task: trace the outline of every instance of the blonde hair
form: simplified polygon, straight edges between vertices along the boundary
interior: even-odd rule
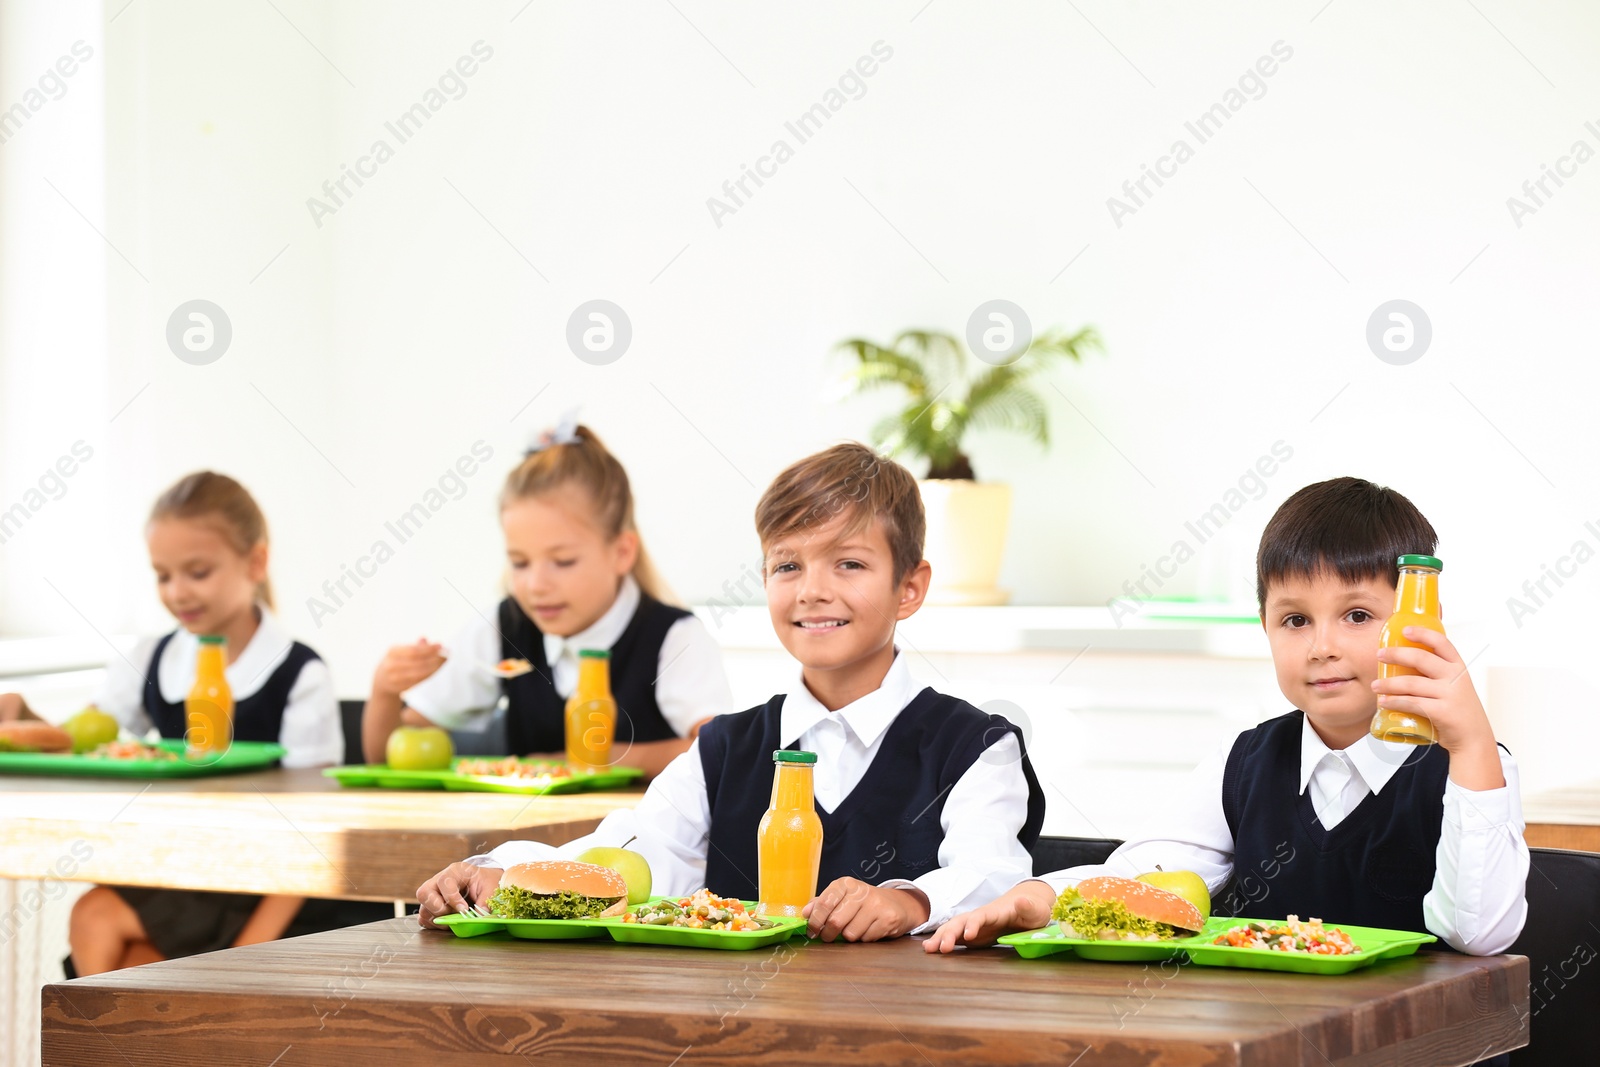
[[[578,425],[573,442],[549,444],[529,453],[507,476],[499,501],[502,510],[515,502],[574,484],[587,491],[595,508],[593,518],[608,540],[628,531],[638,533],[634,515],[634,504],[629,478],[623,466],[589,427]],[[659,574],[641,540],[631,574],[643,593],[659,601],[675,604],[676,598]]]
[[[185,476],[161,494],[153,506],[148,519],[150,523],[165,519],[214,520],[235,550],[242,556],[251,552],[256,546],[268,543],[268,527],[263,513],[252,495],[236,479],[211,471],[199,471]],[[255,598],[270,608],[275,607],[269,578],[264,577],[255,590]]]

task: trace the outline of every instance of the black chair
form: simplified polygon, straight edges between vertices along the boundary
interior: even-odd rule
[[[510,754],[506,723],[506,708],[503,700],[494,711],[482,730],[466,731],[449,731],[457,755],[487,756],[504,756]],[[527,753],[514,753],[519,756]]]
[[[1524,930],[1509,952],[1527,956],[1530,964],[1529,1045],[1510,1054],[1513,1067],[1593,1063],[1596,1010],[1600,1007],[1600,888],[1600,854],[1533,847],[1527,886],[1528,915]]]
[[[1117,840],[1093,838],[1041,836],[1032,850],[1033,874],[1037,876],[1075,866],[1103,863],[1122,842]]]
[[[345,746],[343,763],[347,765],[361,765],[366,763],[362,741],[362,714],[365,702],[361,700],[339,700],[339,709]]]

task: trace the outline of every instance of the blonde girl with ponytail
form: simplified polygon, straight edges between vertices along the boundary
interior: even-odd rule
[[[545,434],[508,475],[499,502],[509,570],[507,596],[492,610],[478,613],[447,647],[425,639],[391,648],[378,666],[363,720],[363,742],[368,762],[383,763],[388,736],[402,722],[428,722],[454,730],[479,730],[504,698],[508,754],[564,760],[564,703],[576,684],[579,651],[609,650],[612,691],[619,706],[613,761],[655,774],[686,749],[702,721],[734,709],[719,647],[695,615],[675,604],[644,548],[635,519],[631,484],[623,466],[587,426],[569,424]],[[499,679],[489,668],[505,659],[528,660],[533,670],[514,679]]]
[[[221,635],[225,640],[226,677],[234,698],[233,740],[275,742],[284,746],[284,767],[312,767],[340,763],[345,753],[337,701],[329,671],[316,652],[295,640],[274,614],[268,570],[269,542],[267,520],[252,495],[237,480],[214,471],[188,474],[160,495],[148,516],[145,533],[158,596],[180,626],[166,635],[141,641],[128,656],[113,659],[94,705],[119,720],[125,736],[157,733],[170,740],[186,736],[185,698],[194,682],[200,635]],[[69,926],[71,978],[282,937],[300,913],[304,898],[97,885],[75,903]]]

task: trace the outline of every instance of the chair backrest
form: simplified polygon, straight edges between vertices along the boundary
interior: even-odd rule
[[[1527,886],[1528,916],[1523,932],[1508,952],[1530,958],[1530,1044],[1512,1053],[1511,1062],[1517,1067],[1593,1063],[1596,1014],[1600,1006],[1600,854],[1533,847]]]
[[[1122,842],[1113,839],[1041,836],[1032,850],[1033,874],[1037,876],[1075,866],[1103,863]]]
[[[504,719],[504,708],[499,708],[484,728],[476,731],[450,731],[456,755],[488,756],[503,756],[507,754],[507,737]],[[361,725],[364,700],[340,700],[339,707],[345,746],[344,761],[346,765],[365,765]]]
[[[450,731],[455,751],[458,755],[485,756],[504,756],[510,754],[506,721],[506,711],[503,700],[480,729],[472,730]],[[528,755],[528,753],[513,753],[517,755]]]
[[[362,714],[365,702],[361,700],[339,700],[339,708],[345,748],[343,761],[347,765],[360,765],[365,763],[361,731]]]

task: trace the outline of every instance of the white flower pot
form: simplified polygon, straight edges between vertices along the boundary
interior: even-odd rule
[[[997,605],[1007,603],[1010,592],[996,588],[1012,506],[1010,485],[962,480],[931,479],[919,482],[927,520],[925,555],[932,568],[932,582],[926,603],[948,605]]]

